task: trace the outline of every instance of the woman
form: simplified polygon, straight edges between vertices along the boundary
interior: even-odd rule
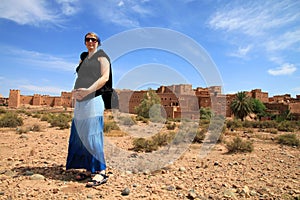
[[[104,124],[104,104],[101,95],[101,88],[106,84],[109,79],[110,69],[110,60],[103,50],[98,50],[98,48],[101,44],[98,35],[92,32],[91,32],[86,34],[84,41],[88,52],[87,57],[80,61],[80,68],[77,68],[77,77],[73,91],[72,91],[75,101],[74,117],[72,121],[71,132],[69,142],[67,161],[66,165],[66,169],[85,169],[85,173],[79,173],[76,179],[81,180],[92,177],[91,181],[87,183],[86,187],[96,186],[106,182],[108,178],[106,174],[106,164],[104,156],[103,128]]]

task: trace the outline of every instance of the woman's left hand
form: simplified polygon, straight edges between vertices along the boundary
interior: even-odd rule
[[[77,100],[81,100],[90,93],[88,89],[86,88],[80,88],[73,90],[73,97]]]

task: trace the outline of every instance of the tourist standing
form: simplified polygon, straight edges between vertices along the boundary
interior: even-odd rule
[[[66,169],[85,169],[85,171],[78,174],[75,179],[79,180],[90,179],[86,186],[89,187],[96,186],[106,182],[108,178],[106,171],[106,165],[104,153],[104,138],[103,134],[104,120],[104,103],[101,94],[101,88],[108,82],[110,74],[110,59],[104,51],[98,48],[101,44],[98,34],[90,32],[85,35],[84,40],[85,45],[88,51],[85,56],[81,55],[82,59],[80,65],[77,69],[77,76],[72,94],[75,100],[74,116],[72,120],[71,132],[69,140],[68,153],[66,165]]]

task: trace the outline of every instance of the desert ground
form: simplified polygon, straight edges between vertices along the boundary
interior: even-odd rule
[[[16,128],[0,128],[0,136],[0,199],[10,200],[19,199],[47,199],[82,200],[107,199],[112,200],[131,199],[171,199],[257,199],[300,199],[300,148],[280,145],[274,142],[274,134],[263,132],[255,132],[245,135],[244,131],[225,134],[225,140],[229,140],[239,134],[243,139],[252,141],[254,145],[254,151],[250,153],[244,153],[228,154],[226,147],[223,143],[216,144],[206,157],[199,157],[201,144],[190,144],[179,158],[158,170],[152,171],[147,170],[143,171],[126,170],[108,165],[109,180],[105,184],[92,188],[85,187],[87,181],[75,181],[76,170],[65,170],[65,166],[70,129],[61,130],[55,127],[51,127],[47,122],[28,116],[24,116],[24,127],[29,127],[37,123],[42,129],[37,132],[31,131],[21,134],[17,133]],[[106,140],[112,141],[127,151],[130,144],[128,137],[118,137],[106,136]],[[148,153],[138,153],[132,152],[132,155],[142,156]]]

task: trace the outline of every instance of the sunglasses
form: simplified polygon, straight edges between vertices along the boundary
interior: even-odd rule
[[[99,41],[95,38],[85,38],[85,42],[90,42],[91,40],[94,44],[95,43]]]

